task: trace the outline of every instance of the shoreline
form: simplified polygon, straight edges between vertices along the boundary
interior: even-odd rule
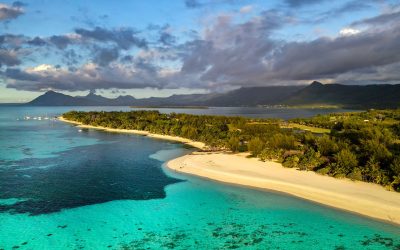
[[[285,168],[279,163],[269,161],[263,162],[255,158],[246,158],[244,154],[210,153],[195,152],[191,154],[182,156],[165,163],[167,167],[172,170],[183,173],[197,176],[225,183],[265,190],[282,192],[300,198],[338,209],[387,222],[393,224],[400,225],[400,194],[388,191],[376,184],[354,181],[347,179],[338,179],[328,176],[320,175],[311,171],[301,171],[289,168]]]
[[[347,179],[338,179],[328,176],[321,175],[311,171],[300,171],[295,169],[285,168],[279,163],[271,161],[263,162],[255,158],[247,158],[245,154],[232,154],[225,152],[192,152],[194,153],[175,158],[165,163],[166,167],[173,171],[198,176],[225,183],[266,190],[278,191],[314,202],[361,215],[398,225],[400,225],[400,193],[391,192],[376,184],[354,181]],[[180,142],[202,150],[206,149],[205,144],[184,138],[172,136],[155,134],[145,131],[137,130],[115,129],[97,126],[86,125],[59,117],[60,121],[71,123],[83,128],[97,129],[112,132],[137,134],[155,138]]]
[[[98,126],[86,125],[79,122],[68,120],[60,116],[61,117],[57,117],[57,119],[63,122],[73,124],[78,126],[76,127],[83,128],[101,130],[109,132],[133,134],[147,136],[152,138],[173,141],[178,142],[189,145],[196,148],[201,150],[205,150],[207,148],[204,143],[195,141],[188,139],[176,136],[175,136],[156,134],[147,131],[141,130],[116,129],[106,127]]]

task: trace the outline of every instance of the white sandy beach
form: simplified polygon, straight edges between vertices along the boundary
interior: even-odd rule
[[[360,182],[356,182],[346,179],[337,179],[327,176],[323,176],[311,171],[308,172],[285,168],[279,163],[273,162],[263,162],[255,158],[247,158],[245,154],[240,154],[195,152],[172,160],[167,163],[167,167],[175,171],[199,176],[227,183],[242,185],[250,187],[259,188],[283,192],[289,194],[326,205],[346,210],[374,218],[390,222],[396,224],[400,224],[400,193],[392,192],[386,190],[380,186],[375,184]],[[192,141],[188,139],[173,136],[153,134],[145,131],[136,130],[114,129],[103,127],[84,125],[80,123],[66,120],[60,116],[61,121],[72,123],[77,125],[82,128],[99,129],[112,132],[129,133],[138,134],[160,139],[171,140],[187,144],[200,149],[205,149],[206,147],[204,143]]]
[[[159,139],[174,141],[186,144],[199,149],[205,149],[206,147],[204,143],[200,142],[193,141],[185,138],[174,136],[156,134],[141,130],[116,129],[99,126],[97,126],[85,125],[79,122],[71,121],[66,119],[61,116],[62,117],[58,117],[59,120],[65,122],[77,125],[78,127],[83,128],[102,130],[110,132],[122,133],[126,133],[142,135],[154,138]]]
[[[307,172],[293,169],[284,168],[281,164],[273,162],[263,162],[254,158],[246,158],[244,154],[212,153],[206,153],[197,152],[171,160],[167,164],[168,168],[184,173],[196,175],[223,182],[283,192],[299,197],[326,205],[346,210],[367,216],[391,222],[391,223],[400,224],[400,194],[395,192],[391,192],[378,185],[369,183],[357,182],[345,179],[337,179],[327,176],[323,176],[311,171]]]

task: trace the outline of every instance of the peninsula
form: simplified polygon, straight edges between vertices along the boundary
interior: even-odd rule
[[[329,165],[320,158],[329,153],[323,151],[322,148],[335,148],[325,141],[325,146],[321,148],[322,140],[327,140],[327,135],[319,136],[319,151],[311,158],[308,152],[300,152],[301,145],[292,134],[292,130],[284,129],[286,138],[275,138],[281,133],[278,120],[252,120],[243,118],[199,116],[180,114],[169,115],[161,114],[155,111],[135,111],[131,112],[69,112],[60,117],[61,121],[72,123],[84,128],[100,129],[112,132],[132,133],[148,136],[154,138],[172,140],[188,144],[201,150],[175,159],[167,163],[167,167],[173,170],[227,183],[278,191],[316,202],[400,225],[400,193],[389,191],[385,189],[397,190],[396,179],[391,182],[393,186],[385,185],[386,189],[376,183],[366,183],[367,179],[360,173],[358,181],[354,168],[360,168],[361,161],[356,154],[357,166],[349,170],[347,175],[336,174],[334,178],[322,174],[333,175],[326,169]],[[197,126],[198,130],[192,131],[187,127],[178,128],[184,134],[172,133],[166,130],[167,125],[161,125],[161,120],[170,122],[169,127],[174,125],[171,120],[179,123],[184,127],[191,120],[193,125],[193,119],[201,119],[206,121],[205,126],[212,127],[217,124],[222,125],[221,121],[225,120],[228,132],[232,130],[244,134],[244,126],[258,126],[257,134],[261,132],[260,126],[264,126],[264,132],[275,130],[269,137],[274,137],[282,149],[284,144],[293,144],[293,148],[284,152],[286,160],[278,159],[284,157],[272,154],[268,157],[264,149],[258,147],[254,140],[247,141],[228,139],[228,143],[223,146],[203,137],[198,137],[202,126]],[[331,168],[346,161],[346,167],[351,168],[351,151],[345,152],[336,148],[335,158],[330,160]],[[120,123],[124,121],[123,116],[130,125],[127,129]],[[352,114],[354,124],[360,114]],[[304,137],[313,135],[309,133],[299,133]],[[194,140],[193,137],[203,138],[203,141]],[[87,122],[88,117],[98,122]],[[113,121],[114,125],[105,123],[105,121]],[[242,126],[242,130],[237,130],[237,126]],[[309,158],[307,164],[303,157]],[[160,131],[160,127],[164,127],[164,132]],[[258,157],[249,158],[249,154]],[[363,117],[367,114],[376,115],[364,112]],[[386,124],[391,120],[387,117]],[[313,171],[299,171],[296,169]],[[295,161],[294,156],[300,159]],[[397,163],[393,161],[390,166]],[[178,129],[176,123],[174,129]],[[252,127],[252,133],[256,133]],[[213,136],[214,140],[219,136]],[[333,136],[330,140],[336,140]],[[160,117],[169,118],[164,120]],[[308,124],[313,120],[309,119]]]

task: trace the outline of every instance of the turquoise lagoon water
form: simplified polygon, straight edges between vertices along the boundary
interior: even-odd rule
[[[0,249],[245,249],[400,249],[400,229],[395,226],[337,210],[279,193],[254,190],[219,183],[169,171],[162,166],[168,160],[193,150],[179,144],[138,136],[79,129],[71,125],[52,120],[21,120],[25,115],[36,116],[54,116],[71,108],[52,108],[0,107]],[[78,109],[94,110],[92,106]]]

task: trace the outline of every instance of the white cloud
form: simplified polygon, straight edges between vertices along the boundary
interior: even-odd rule
[[[361,32],[362,31],[357,29],[351,28],[346,27],[346,28],[341,29],[339,33],[342,36],[350,36],[355,35]]]
[[[55,70],[54,66],[47,64],[42,64],[31,68],[27,68],[27,70],[26,71],[31,73],[33,72],[50,71]]]

